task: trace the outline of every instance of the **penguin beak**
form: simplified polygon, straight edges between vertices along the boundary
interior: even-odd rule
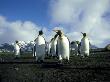
[[[81,34],[84,34],[82,31]]]
[[[52,30],[55,32],[59,35],[63,34],[64,33],[60,30]]]
[[[57,33],[59,31],[57,30],[52,30]]]

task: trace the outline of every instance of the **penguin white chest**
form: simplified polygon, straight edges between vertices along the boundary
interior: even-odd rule
[[[69,56],[70,52],[69,47],[69,39],[68,41],[67,37],[63,36],[61,37],[59,37],[58,40],[58,54],[61,58],[59,59],[68,59],[69,61]]]
[[[16,43],[15,46],[15,50],[19,50],[20,48]]]
[[[52,56],[56,56],[56,50],[57,40],[53,40],[51,43],[51,52]]]
[[[37,41],[36,39],[36,44],[39,45],[45,44],[45,38],[44,40],[43,36],[38,36]]]
[[[38,36],[38,38],[36,40],[36,56],[41,56],[45,55],[45,38],[44,40],[43,36]]]
[[[82,38],[81,43],[81,53],[88,54],[89,56],[89,42],[88,38]]]
[[[15,55],[20,55],[20,48],[18,44],[15,44]]]
[[[48,43],[47,46],[47,51],[49,55],[50,53],[51,43]]]

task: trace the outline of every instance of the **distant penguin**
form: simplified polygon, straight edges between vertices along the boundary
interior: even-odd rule
[[[69,61],[70,54],[70,50],[69,41],[67,37],[65,36],[61,30],[52,30],[56,32],[58,36],[58,38],[57,43],[58,41],[57,46],[58,50],[57,48],[58,52],[58,56],[61,63],[63,59],[65,59]]]
[[[16,39],[14,48],[15,54],[16,57],[20,57],[20,47],[19,40],[18,42]]]
[[[71,50],[74,51],[74,55],[78,55],[78,41],[72,41],[71,44]]]
[[[45,51],[46,53],[45,49],[46,45],[45,38],[44,40],[42,29],[40,32],[39,30],[39,35],[38,36],[35,40],[36,50],[36,61],[39,62],[43,62],[45,57]]]
[[[110,44],[108,44],[105,48],[105,50],[110,51]]]
[[[33,52],[33,57],[36,57],[36,44],[34,42],[32,50]]]
[[[83,34],[83,38],[81,39],[81,43],[80,50],[81,56],[86,57],[84,56],[89,56],[89,40],[86,34],[87,33],[81,33]]]
[[[51,55],[54,57],[58,56],[57,55],[57,48],[56,50],[57,46],[57,34],[54,36],[55,37],[51,39]]]
[[[78,55],[80,55],[80,52],[81,42],[78,41]]]

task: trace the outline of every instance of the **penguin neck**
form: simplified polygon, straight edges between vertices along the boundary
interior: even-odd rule
[[[65,36],[63,34],[58,36],[60,37],[59,38],[61,39]]]
[[[59,37],[63,37],[65,35],[61,34],[60,33]]]
[[[42,35],[37,35],[40,36],[44,36]]]
[[[57,37],[56,36],[53,40],[55,41]]]
[[[87,36],[83,36],[83,38],[87,38]]]
[[[16,45],[20,46],[19,42],[18,44],[17,42]]]

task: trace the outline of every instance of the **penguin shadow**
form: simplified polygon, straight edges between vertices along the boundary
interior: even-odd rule
[[[42,68],[60,68],[64,65],[59,63],[59,62],[46,62],[42,63]]]
[[[67,60],[63,60],[62,62],[60,61],[50,61],[52,62],[44,61],[42,64],[42,68],[51,68],[62,69],[66,69],[70,67],[70,62],[67,62]]]

